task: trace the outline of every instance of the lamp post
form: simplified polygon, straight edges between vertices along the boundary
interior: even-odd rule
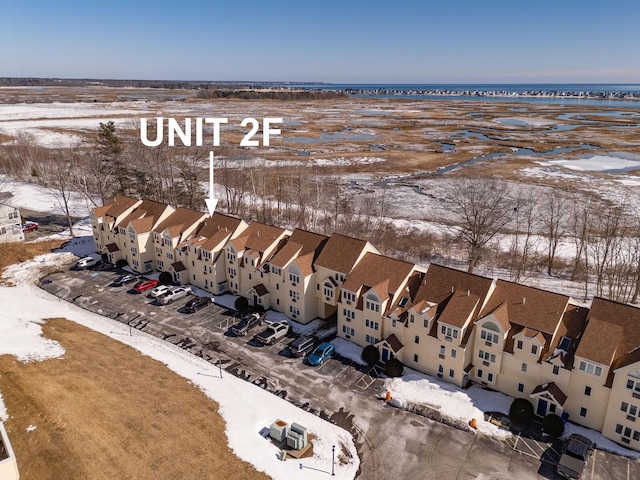
[[[332,448],[332,471],[331,475],[334,476],[335,476],[335,445],[333,445]]]

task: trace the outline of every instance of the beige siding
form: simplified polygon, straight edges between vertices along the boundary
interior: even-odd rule
[[[604,436],[626,447],[640,451],[640,362],[616,370],[612,386],[602,431]]]
[[[570,420],[574,422],[596,430],[601,431],[604,423],[604,419],[610,395],[611,390],[604,386],[608,372],[608,367],[599,365],[602,369],[601,375],[597,376],[580,370],[579,365],[582,358],[576,356],[574,363],[574,368],[571,374],[569,389],[566,393],[568,397],[564,410],[569,414]],[[590,395],[585,394],[585,387],[591,387]],[[580,415],[582,407],[586,409],[586,416]]]

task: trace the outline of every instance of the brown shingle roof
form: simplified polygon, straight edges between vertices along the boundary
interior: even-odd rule
[[[316,260],[315,264],[333,271],[347,275],[351,272],[358,258],[367,245],[366,241],[349,237],[334,233],[328,240]]]
[[[204,213],[190,209],[181,207],[172,212],[169,216],[153,229],[153,231],[160,234],[166,230],[170,231],[169,232],[173,239],[178,236],[205,217]]]
[[[264,284],[260,283],[252,288],[257,296],[261,297],[269,293],[268,289],[266,288]]]
[[[193,245],[200,245],[206,249],[211,249],[218,245],[221,240],[234,233],[242,221],[238,218],[228,216],[216,212],[213,216],[204,220],[198,227],[193,237],[187,242]],[[212,243],[207,241],[214,238],[217,239]]]
[[[328,242],[328,237],[315,233],[300,229],[295,229],[290,237],[290,241],[300,244],[302,248],[301,254],[303,255],[313,251],[316,256],[320,253],[322,247]]]
[[[609,365],[616,369],[630,364],[640,359],[640,308],[596,297],[593,302],[587,318],[587,325],[576,352],[576,355],[604,365]]]
[[[460,328],[464,327],[469,317],[475,310],[479,303],[480,297],[466,292],[456,292],[451,297],[438,318],[438,322],[443,323]]]
[[[494,291],[480,314],[481,318],[505,302],[507,310],[509,322],[531,328],[547,334],[553,335],[561,319],[570,299],[567,296],[502,280],[498,280]]]
[[[117,217],[136,204],[141,201],[139,199],[119,195],[114,198],[108,205],[109,207],[105,214],[113,217]]]
[[[395,335],[396,334],[392,334],[388,336],[382,341],[386,342],[389,346],[390,346],[394,353],[396,353],[400,351],[403,347],[403,345],[400,341]]]
[[[274,243],[285,231],[284,229],[266,225],[256,222],[252,222],[245,231],[243,231],[239,238],[242,237],[246,237],[244,248],[255,250],[262,253]]]
[[[106,246],[108,252],[112,253],[120,250],[117,244],[113,243],[112,243]]]
[[[171,266],[175,272],[179,272],[178,273],[183,271],[187,269],[186,268],[184,264],[180,261],[179,261],[172,264],[171,265]]]
[[[164,204],[150,200],[143,200],[141,204],[136,207],[133,211],[120,222],[117,225],[126,228],[133,221],[143,219],[148,219],[144,222],[139,222],[134,227],[137,233],[142,233],[149,232],[158,221],[160,217],[166,210],[172,208]]]
[[[302,250],[302,245],[298,243],[294,242],[289,239],[285,245],[270,259],[269,264],[282,268],[286,265],[299,254]]]
[[[563,406],[568,396],[553,382],[548,383],[536,386],[531,395],[532,396],[538,394],[547,393],[551,395],[556,401],[560,406]]]
[[[552,357],[558,348],[564,336],[570,338],[571,342],[566,353],[560,353],[563,363],[566,368],[572,368],[573,364],[574,355],[578,345],[577,339],[584,331],[586,324],[588,309],[570,304],[567,308],[549,349]]]

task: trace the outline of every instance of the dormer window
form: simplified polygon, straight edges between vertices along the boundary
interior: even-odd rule
[[[342,297],[344,302],[345,300],[345,303],[350,304],[355,301],[356,295],[351,292],[342,290]]]
[[[561,350],[568,352],[568,350],[571,344],[571,338],[567,337],[568,336],[563,336],[558,347]]]
[[[235,250],[234,252],[230,247],[227,251],[227,260],[231,262],[235,262],[236,258]]]
[[[366,309],[379,313],[380,311],[380,305],[379,300],[377,296],[373,294],[371,294],[366,296],[366,301],[365,303]]]
[[[398,304],[401,308],[405,307],[408,302],[409,298],[405,296],[403,296],[400,300],[399,304]]]
[[[601,376],[602,372],[602,367],[596,365],[590,362],[589,362],[582,360],[579,364],[579,370],[580,370],[589,374],[597,376]]]
[[[275,266],[271,266],[270,269],[271,272],[276,275],[281,275],[281,270],[280,268]]]
[[[300,281],[300,275],[298,270],[295,267],[290,270],[289,277],[289,279],[292,284],[296,285],[301,282]]]
[[[450,339],[451,338],[458,338],[458,330],[452,327],[444,325],[442,325],[441,328],[441,334]]]
[[[329,298],[333,298],[334,292],[333,286],[331,283],[327,282],[324,285],[323,292],[325,297]]]
[[[488,331],[483,328],[481,331],[481,339],[488,343],[492,344],[494,343],[498,343],[499,339],[499,336],[495,333]]]

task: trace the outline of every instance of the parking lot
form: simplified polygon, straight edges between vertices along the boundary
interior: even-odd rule
[[[541,445],[529,445],[524,438],[517,447],[462,431],[386,405],[375,397],[382,389],[382,380],[374,375],[369,376],[365,368],[337,354],[320,367],[313,367],[287,354],[287,347],[297,336],[292,333],[270,346],[262,346],[251,340],[263,327],[258,327],[245,337],[237,337],[230,333],[230,327],[239,320],[235,311],[213,304],[191,314],[182,311],[188,299],[182,299],[168,305],[161,305],[145,294],[130,293],[131,284],[115,288],[110,284],[122,272],[114,271],[69,270],[52,274],[41,280],[41,287],[66,301],[129,325],[131,334],[144,332],[174,344],[221,367],[221,374],[234,374],[353,432],[361,459],[361,478],[371,479],[402,478],[476,478],[484,473],[484,478],[555,478],[555,450]],[[640,462],[597,450],[588,464],[583,479],[640,479]]]

